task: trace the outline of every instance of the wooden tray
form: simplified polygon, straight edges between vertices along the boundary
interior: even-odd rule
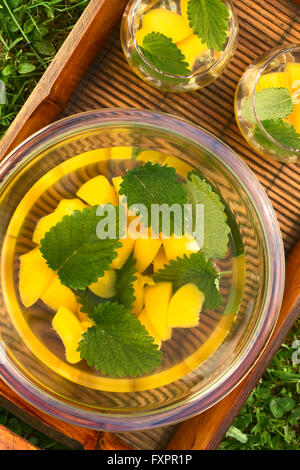
[[[283,43],[300,42],[299,7],[293,2],[285,0],[234,0],[239,19],[240,31],[237,51],[229,67],[216,82],[197,92],[176,95],[161,92],[145,84],[129,68],[120,47],[119,34],[119,25],[110,33],[115,24],[119,21],[127,0],[92,0],[6,134],[0,143],[0,159],[30,134],[57,118],[87,110],[104,107],[134,107],[156,109],[181,116],[207,129],[233,148],[255,173],[264,187],[275,209],[282,232],[287,259],[287,273],[284,299],[278,323],[267,348],[257,364],[243,381],[225,398],[209,410],[196,417],[176,426],[132,433],[127,432],[118,435],[82,429],[55,419],[39,411],[24,401],[0,381],[0,404],[31,425],[72,448],[97,449],[194,449],[212,449],[216,448],[279,347],[300,312],[300,214],[300,170],[297,166],[265,161],[250,148],[239,133],[234,118],[233,101],[236,85],[242,73],[255,58],[269,49]],[[9,431],[0,426],[0,448],[28,449],[34,446],[15,436]]]

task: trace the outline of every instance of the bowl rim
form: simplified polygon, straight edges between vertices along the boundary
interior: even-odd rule
[[[27,164],[37,153],[51,145],[62,141],[79,131],[85,131],[112,124],[124,125],[137,124],[143,127],[159,128],[177,135],[207,149],[211,153],[234,175],[246,192],[259,218],[263,233],[266,252],[267,282],[259,327],[255,335],[239,357],[234,361],[229,370],[223,374],[221,382],[201,397],[196,397],[186,403],[172,405],[164,409],[148,412],[110,415],[77,407],[53,397],[32,383],[18,370],[10,362],[6,357],[5,346],[0,339],[0,377],[19,395],[38,409],[66,422],[88,428],[107,431],[134,431],[174,424],[196,415],[208,409],[229,394],[244,378],[257,362],[267,345],[277,320],[283,296],[285,273],[284,251],[280,228],[273,208],[262,186],[251,170],[232,149],[208,131],[184,119],[166,113],[132,108],[107,108],[76,114],[57,121],[45,127],[26,139],[10,152],[0,165],[0,192],[15,173]],[[216,140],[221,151],[217,156],[215,152]]]

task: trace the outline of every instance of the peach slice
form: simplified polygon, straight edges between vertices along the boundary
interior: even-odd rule
[[[22,303],[26,307],[32,306],[42,295],[49,285],[55,273],[49,268],[38,247],[23,255],[20,258],[19,285],[19,291]]]
[[[94,283],[89,286],[89,289],[96,295],[103,298],[109,298],[113,297],[116,293],[116,281],[117,277],[116,272],[114,269],[109,269],[111,270],[105,271],[104,276],[100,278]]]
[[[159,250],[156,256],[153,261],[153,270],[155,274],[158,270],[165,268],[164,267],[164,265],[168,265],[169,263],[169,261],[165,253],[163,246],[159,249]]]
[[[137,315],[139,315],[142,310],[144,306],[144,299],[145,285],[149,285],[151,286],[156,285],[154,281],[150,276],[146,276],[139,273],[135,273],[137,278],[133,284],[135,300],[133,304],[133,308],[132,311]]]
[[[194,33],[188,24],[183,18],[182,16],[172,11],[168,10],[164,8],[158,8],[156,9],[152,9],[145,14],[142,20],[142,28],[136,32],[136,39],[138,44],[142,45],[144,37],[149,34],[153,32],[160,33],[172,39],[175,44],[190,35]]]
[[[195,284],[190,283],[180,287],[171,298],[167,314],[167,325],[172,328],[188,328],[197,326],[199,322],[199,316],[204,300],[204,294],[199,290]]]
[[[64,199],[60,201],[57,207],[53,212],[46,216],[40,219],[37,224],[35,230],[33,234],[33,242],[39,244],[41,240],[50,229],[59,222],[60,222],[65,215],[71,215],[73,211],[78,210],[83,210],[86,206],[80,199],[74,198],[76,199]]]
[[[177,43],[177,46],[185,57],[185,61],[189,63],[189,69],[192,71],[194,67],[195,63],[200,57],[204,53],[209,50],[204,42],[203,44],[201,40],[197,35],[193,34]]]
[[[135,242],[134,248],[133,255],[136,260],[136,268],[138,272],[143,273],[152,262],[157,254],[161,246],[162,242],[160,239],[155,239],[147,238],[149,239],[138,238]]]
[[[75,295],[72,290],[62,284],[57,274],[55,272],[50,283],[44,292],[40,296],[41,299],[47,306],[56,311],[62,306],[70,310],[75,312],[77,307],[77,303]]]
[[[77,192],[77,196],[83,200],[91,206],[109,204],[118,205],[118,198],[114,188],[109,182],[107,178],[102,175],[98,175],[85,183],[81,186]]]
[[[167,323],[167,313],[172,294],[172,283],[168,282],[162,282],[156,284],[153,286],[147,286],[145,289],[144,300],[145,298],[145,308],[150,321],[154,329],[162,340],[163,341],[170,339],[172,334],[172,330]]]
[[[69,363],[73,364],[77,363],[81,361],[80,352],[77,351],[78,345],[80,341],[85,330],[84,328],[74,313],[68,309],[63,306],[59,307],[59,308],[52,321],[52,325],[54,329],[64,344],[65,350],[66,359]]]
[[[289,87],[287,75],[285,72],[273,72],[265,74],[264,74],[260,77],[256,87],[256,92],[258,92],[264,89],[274,88],[278,88],[282,87],[287,88]]]
[[[182,257],[186,254],[187,256],[194,252],[199,252],[199,247],[196,240],[194,238],[188,237],[184,235],[180,239],[176,239],[173,234],[169,239],[163,239],[162,241],[165,252],[168,260],[176,259],[178,257]]]
[[[151,323],[147,314],[146,310],[144,309],[140,314],[138,317],[138,318],[142,324],[146,329],[149,335],[153,337],[155,345],[156,344],[157,344],[159,349],[161,348],[161,345],[162,341],[158,334],[154,329]]]

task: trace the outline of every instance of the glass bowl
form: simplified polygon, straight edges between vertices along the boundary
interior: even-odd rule
[[[260,155],[287,163],[300,163],[300,44],[290,44],[277,47],[269,51],[250,65],[242,76],[237,87],[235,97],[235,114],[238,125],[242,134],[247,141]],[[257,93],[267,89],[273,89],[276,88],[285,88],[289,89],[294,106],[293,112],[286,116],[282,116],[286,126],[293,125],[295,130],[299,135],[299,142],[297,148],[295,148],[279,141],[280,134],[270,127],[270,120],[272,116],[268,114],[268,119],[264,120],[259,118],[257,106]],[[246,106],[250,105],[251,112],[245,112]]]
[[[184,76],[174,75],[165,73],[155,67],[146,59],[137,43],[136,34],[140,27],[142,19],[145,13],[154,8],[167,8],[174,12],[180,13],[180,0],[172,0],[172,9],[169,2],[164,0],[130,0],[124,13],[121,26],[121,41],[123,50],[126,58],[129,64],[138,76],[151,85],[165,91],[172,92],[189,92],[204,87],[218,78],[227,66],[234,54],[236,48],[238,33],[238,20],[231,0],[223,0],[229,11],[229,28],[228,37],[224,45],[223,50],[219,52],[211,50],[209,59],[201,63],[196,62],[197,66],[193,67],[192,73]]]
[[[262,187],[249,169],[233,151],[208,132],[181,119],[160,113],[130,109],[107,109],[79,114],[54,123],[33,135],[16,148],[2,163],[0,169],[1,265],[0,344],[0,375],[7,384],[26,400],[47,413],[63,420],[86,427],[111,431],[130,431],[166,425],[180,421],[204,411],[228,394],[244,377],[257,360],[265,347],[276,322],[281,303],[284,284],[284,257],[281,233],[272,207]],[[224,302],[218,311],[201,312],[199,328],[177,329],[171,340],[163,343],[164,360],[162,366],[151,374],[142,377],[113,379],[90,370],[82,362],[76,365],[66,364],[61,342],[51,329],[52,313],[38,304],[25,310],[22,306],[17,287],[19,255],[32,248],[32,234],[38,218],[54,210],[61,198],[71,197],[82,183],[94,175],[104,173],[109,177],[124,171],[124,164],[136,166],[136,160],[128,160],[128,147],[158,151],[180,162],[180,167],[195,168],[209,181],[227,204],[227,214],[232,233],[226,258],[220,261],[222,270],[227,272],[219,284]],[[107,148],[115,149],[107,159]]]

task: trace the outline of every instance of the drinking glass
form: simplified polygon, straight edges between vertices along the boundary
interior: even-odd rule
[[[236,90],[235,101],[235,112],[237,123],[242,134],[247,141],[261,156],[287,163],[295,163],[300,162],[300,44],[291,44],[275,48],[262,56],[249,66],[241,78]],[[260,119],[258,107],[258,93],[278,88],[284,88],[289,90],[293,105],[292,111],[288,116],[284,116],[279,122],[278,117],[274,115],[276,122],[272,118],[272,114],[268,114],[268,120]],[[299,135],[297,139],[287,140],[286,132]],[[280,133],[276,130],[279,123]]]

